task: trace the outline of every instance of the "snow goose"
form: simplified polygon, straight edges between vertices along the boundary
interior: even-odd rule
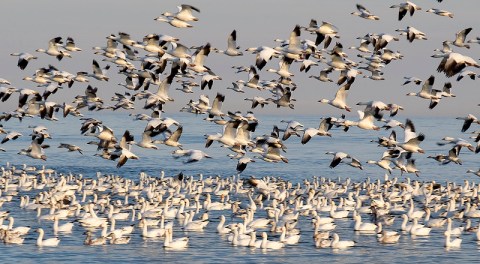
[[[458,75],[456,80],[459,81],[465,77],[469,76],[468,77],[472,80],[475,80],[476,76],[477,78],[477,73],[474,72],[466,69],[463,69]],[[452,96],[450,97],[454,97],[456,96]],[[450,86],[451,88],[451,83]],[[448,97],[448,92],[447,95]],[[442,94],[443,96],[443,93]]]
[[[37,59],[37,57],[29,53],[21,52],[23,53],[12,53],[9,55],[13,56],[17,56],[19,57],[17,65],[21,70],[24,70],[27,66],[29,62],[30,61],[36,59]]]
[[[215,52],[220,53],[222,53],[229,56],[242,56],[243,54],[242,52],[238,50],[240,47],[236,45],[237,33],[234,29],[228,37],[227,42],[227,48],[225,51],[219,50],[215,50]]]
[[[197,162],[203,159],[204,158],[213,158],[201,150],[190,149],[186,150],[177,149],[171,153],[176,157],[184,156],[188,156],[188,159],[183,163],[190,163]]]
[[[232,230],[231,228],[227,227],[224,225],[226,220],[224,215],[221,215],[219,218],[220,220],[218,224],[216,229],[218,234],[227,234],[231,232]]]
[[[248,163],[253,162],[255,162],[255,160],[249,157],[243,156],[245,157],[240,158],[237,163],[236,169],[238,173],[242,173],[246,168]]]
[[[346,153],[342,152],[327,152],[324,154],[328,154],[333,155],[333,158],[329,166],[331,168],[333,168],[337,166],[342,160],[346,158],[350,158],[350,155]]]
[[[378,16],[371,14],[371,12],[362,5],[358,4],[356,4],[356,7],[358,11],[353,12],[350,14],[369,20],[379,20],[380,18]]]
[[[437,68],[438,73],[439,72],[444,72],[447,77],[451,77],[462,71],[462,70],[468,66],[472,66],[480,69],[480,65],[472,58],[455,52],[452,52],[442,55],[443,59],[442,60]]]
[[[461,235],[463,232],[465,228],[464,226],[460,226],[458,227],[452,228],[452,220],[451,218],[447,218],[447,230],[444,232],[447,233],[447,232],[450,233],[452,235]]]
[[[163,16],[168,17],[174,17],[179,20],[187,22],[190,21],[198,21],[198,18],[193,15],[193,11],[200,13],[199,9],[191,5],[185,4],[181,4],[183,5],[177,6],[178,10],[176,13],[166,12],[162,13]]]
[[[265,249],[280,249],[284,247],[285,245],[285,244],[279,241],[274,241],[268,240],[268,236],[266,232],[262,232],[262,241],[260,247],[260,248]]]
[[[92,77],[100,81],[108,81],[109,79],[110,78],[106,76],[107,70],[111,67],[108,65],[102,69],[101,67],[100,69],[99,63],[95,60],[93,60],[92,65],[93,73],[91,74],[87,74],[86,76]]]
[[[387,174],[391,174],[392,170],[392,167],[390,166],[392,162],[390,157],[382,157],[381,159],[377,161],[375,160],[368,160],[367,163],[370,164],[375,164],[381,168],[384,169],[389,173]]]
[[[338,234],[337,233],[333,233],[333,239],[331,242],[331,248],[336,249],[345,249],[351,247],[352,247],[356,244],[355,243],[354,241],[346,240],[341,241]]]
[[[467,173],[471,173],[475,175],[480,177],[480,169],[476,170],[477,171],[470,169],[469,169],[465,172]]]
[[[133,142],[133,137],[128,130],[126,130],[123,135],[121,141],[119,145],[115,147],[115,151],[111,152],[110,155],[110,159],[115,160],[118,158],[119,160],[117,163],[117,168],[121,167],[126,163],[128,159],[139,159],[139,157],[130,151],[130,147],[129,144],[135,144],[134,140]]]
[[[425,33],[411,26],[407,26],[407,28],[405,29],[398,29],[394,31],[400,32],[400,35],[405,35],[409,42],[413,42],[416,39],[423,40],[427,40],[426,35]]]
[[[214,80],[221,80],[223,79],[219,76],[210,74],[204,74],[202,77],[201,83],[200,86],[201,90],[204,90],[207,85],[210,91],[213,85]]]
[[[178,126],[176,130],[168,136],[169,137],[164,140],[160,141],[157,140],[152,143],[157,143],[164,144],[168,146],[180,148],[180,149],[182,148],[182,144],[179,142],[178,141],[180,138],[182,134],[183,130],[183,126]]]
[[[188,65],[190,69],[198,73],[205,72],[209,72],[210,70],[209,68],[204,66],[204,63],[205,59],[209,54],[211,50],[211,45],[210,43],[206,43],[205,45],[200,47],[195,53],[192,57],[194,56],[193,62]]]
[[[333,80],[328,77],[328,74],[332,72],[333,70],[333,68],[332,67],[328,67],[328,68],[321,70],[319,76],[310,75],[309,78],[314,78],[320,81],[325,82],[333,82]]]
[[[300,72],[305,71],[305,73],[307,73],[313,65],[314,66],[318,66],[318,63],[314,61],[308,59],[304,59],[303,58],[302,63],[300,67]]]
[[[261,156],[256,156],[253,158],[259,158],[264,160],[265,161],[270,162],[274,162],[274,163],[282,161],[283,162],[288,163],[288,159],[279,153],[281,148],[273,146],[274,145],[265,145],[263,148],[264,150],[262,154],[261,152]]]
[[[444,234],[445,238],[445,242],[444,246],[447,248],[460,248],[461,246],[462,239],[460,238],[456,238],[452,240],[451,239],[451,235],[453,235],[449,232],[447,230]]]
[[[287,46],[285,47],[275,47],[274,49],[281,52],[284,56],[285,57],[291,60],[297,60],[303,58],[304,51],[303,50],[300,46],[301,42],[300,41],[300,37],[301,33],[299,24],[298,26],[297,24],[290,34]]]
[[[164,248],[169,249],[183,249],[187,247],[188,247],[189,237],[182,237],[173,239],[173,232],[172,228],[167,228],[166,231],[165,235]]]
[[[84,233],[86,236],[86,237],[84,241],[84,245],[95,246],[100,245],[104,245],[107,243],[106,232],[106,227],[104,227],[105,229],[105,236],[102,235],[102,236],[96,238],[92,238],[91,230]],[[103,234],[103,231],[102,232]]]
[[[44,153],[43,149],[40,144],[38,139],[37,138],[33,140],[32,141],[30,147],[25,153],[21,152],[21,153],[26,155],[34,159],[39,159],[46,160],[47,158],[47,157]]]
[[[362,129],[369,130],[380,130],[380,127],[379,127],[374,124],[375,116],[375,115],[379,115],[373,112],[376,111],[372,109],[367,107],[368,108],[364,111],[358,110],[357,111],[359,115],[359,120],[360,121],[356,122],[356,126]]]
[[[58,215],[54,217],[54,221],[53,228],[54,234],[57,234],[58,232],[65,233],[71,233],[74,226],[74,223],[72,222],[68,222],[61,225],[59,225],[59,219]]]
[[[472,123],[475,123],[480,124],[480,120],[477,119],[474,115],[470,114],[469,114],[465,117],[457,117],[456,119],[460,120],[464,120],[464,122],[462,126],[461,132],[466,132],[470,127]]]
[[[330,118],[322,118],[321,120],[318,128],[308,128],[304,130],[301,141],[302,144],[306,144],[311,138],[317,135],[322,136],[327,136],[331,137],[331,135],[328,131],[330,130],[333,125],[332,118],[328,117]]]
[[[70,152],[77,151],[81,154],[83,154],[82,151],[82,149],[78,146],[71,144],[63,143],[59,143],[61,144],[57,147],[60,148],[65,148]]]
[[[431,8],[427,10],[426,11],[426,12],[435,14],[441,16],[443,16],[453,18],[453,13],[450,12],[445,10]]]
[[[12,141],[17,139],[22,136],[22,134],[16,131],[11,131],[7,133],[0,143],[3,144],[11,140],[12,140]]]
[[[52,247],[58,246],[59,242],[60,244],[60,239],[56,238],[51,238],[43,240],[44,235],[44,231],[42,228],[38,228],[37,231],[39,234],[38,238],[37,239],[36,245],[40,247],[45,246],[54,246]]]
[[[293,61],[293,60],[287,57],[283,57],[279,63],[279,68],[278,70],[274,69],[269,69],[266,71],[275,73],[281,76],[281,77],[288,78],[292,76],[294,76],[294,74],[289,71],[290,66]]]
[[[390,8],[399,8],[398,19],[400,22],[407,13],[408,12],[412,17],[416,10],[421,10],[421,7],[420,7],[413,3],[409,1],[395,5],[390,6]]]
[[[424,150],[418,145],[425,139],[425,135],[421,133],[421,134],[417,135],[416,132],[415,127],[410,119],[406,119],[404,133],[405,134],[404,143],[401,143],[397,144],[399,148],[400,147],[406,151],[407,151],[415,153],[424,153]]]
[[[456,35],[455,39],[451,44],[458,47],[464,47],[468,49],[470,48],[470,45],[466,44],[465,40],[467,35],[471,32],[472,28],[470,27],[465,29],[464,29],[456,33]]]
[[[396,232],[394,233],[396,234],[388,234],[386,230],[384,230],[379,234],[377,235],[377,239],[380,243],[387,244],[392,244],[397,243],[401,235]]]
[[[416,77],[404,77],[405,81],[402,85],[407,85],[405,84],[413,83],[417,85],[419,85],[424,81]]]
[[[418,220],[417,218],[413,218],[413,222],[411,228],[409,232],[412,236],[427,236],[429,235],[432,228],[428,227],[423,226],[425,225],[418,224]]]
[[[108,235],[107,238],[110,238],[110,244],[128,244],[130,242],[131,238],[132,237],[118,237],[116,233],[112,233]]]
[[[366,223],[362,222],[361,217],[359,214],[357,214],[353,217],[355,221],[354,229],[355,231],[366,232],[372,232],[377,230],[377,225],[373,223]]]
[[[230,89],[238,93],[245,93],[245,90],[244,92],[243,87],[246,86],[242,83],[232,82],[233,87],[227,87],[227,89]]]
[[[74,51],[72,52],[78,51],[82,51],[82,49],[76,46],[74,41],[72,37],[67,37],[67,39],[65,45],[64,44],[63,48],[68,51]]]
[[[51,39],[48,44],[48,48],[47,50],[43,49],[36,49],[36,52],[39,52],[44,53],[48,55],[56,57],[59,61],[64,57],[70,57],[71,59],[71,55],[68,52],[64,51],[62,51],[58,48],[64,43],[60,40],[63,38],[59,37],[57,37],[52,39]]]
[[[269,103],[269,101],[262,97],[258,96],[254,96],[253,98],[245,98],[244,100],[253,102],[252,103],[251,108],[253,109],[257,107],[259,105],[260,105],[262,109],[265,105]]]
[[[346,101],[347,94],[353,81],[351,80],[348,82],[339,88],[339,89],[336,93],[335,97],[333,100],[323,99],[319,100],[319,102],[329,104],[335,107],[340,109],[344,109],[349,112],[351,111],[351,108],[347,105],[345,99]]]
[[[270,47],[265,46],[261,46],[259,47],[252,47],[245,50],[249,51],[255,54],[256,54],[256,67],[261,71],[268,61],[272,59],[272,57],[277,57],[282,53]]]
[[[322,24],[318,27],[317,22],[315,19],[311,19],[309,26],[309,27],[305,28],[306,30],[316,34],[317,36],[315,41],[315,45],[318,46],[321,42],[325,41],[324,44],[324,48],[328,47],[332,39],[332,36],[337,37],[338,32],[338,28],[331,23],[322,20]]]
[[[14,218],[11,216],[8,217],[9,223],[7,229],[9,232],[14,233],[20,236],[23,236],[27,234],[30,230],[31,229],[30,226],[18,226],[14,228],[13,226],[14,224]]]

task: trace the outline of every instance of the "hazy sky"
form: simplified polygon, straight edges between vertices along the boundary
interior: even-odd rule
[[[43,88],[36,88],[32,82],[22,81],[23,77],[32,75],[36,69],[52,64],[60,69],[74,73],[78,71],[92,71],[91,66],[92,59],[97,59],[103,67],[108,62],[102,62],[103,57],[93,54],[92,46],[105,46],[107,35],[121,31],[128,33],[137,40],[150,33],[165,34],[180,38],[180,42],[188,46],[198,46],[210,42],[214,48],[226,49],[227,37],[233,29],[237,29],[237,43],[243,49],[263,45],[273,47],[277,44],[273,40],[277,38],[286,39],[296,24],[306,26],[312,18],[331,22],[338,27],[341,38],[337,40],[342,43],[350,59],[360,62],[357,51],[346,49],[351,46],[358,46],[359,42],[356,38],[371,32],[397,35],[395,29],[403,29],[410,25],[426,33],[428,40],[419,40],[409,43],[404,36],[400,36],[400,41],[389,44],[388,48],[404,54],[404,60],[394,61],[384,68],[384,82],[358,78],[352,87],[346,102],[355,110],[362,109],[354,104],[361,101],[379,100],[389,103],[396,103],[406,107],[403,116],[418,115],[437,115],[462,116],[468,113],[478,114],[480,93],[477,82],[466,78],[459,82],[450,77],[456,98],[444,98],[434,110],[428,110],[428,101],[413,97],[407,97],[405,93],[418,91],[421,87],[412,85],[402,86],[404,76],[415,76],[425,80],[432,74],[437,78],[434,87],[440,90],[447,78],[435,70],[441,59],[430,58],[435,48],[441,48],[443,40],[453,40],[456,32],[468,27],[474,27],[467,39],[480,36],[480,28],[476,28],[480,0],[463,1],[444,0],[442,4],[434,0],[413,1],[423,9],[416,12],[413,17],[407,16],[401,21],[397,21],[398,9],[388,8],[393,4],[397,4],[401,1],[288,1],[235,1],[213,0],[189,1],[115,1],[111,0],[93,1],[66,1],[50,0],[38,1],[10,0],[2,2],[2,15],[0,21],[2,28],[2,42],[0,46],[0,77],[7,79],[17,88],[33,88],[43,92]],[[223,110],[248,110],[251,104],[243,99],[257,94],[267,98],[270,92],[249,91],[242,95],[226,89],[234,80],[247,80],[247,73],[235,74],[232,65],[252,65],[255,61],[254,55],[245,52],[243,57],[230,57],[220,54],[211,53],[204,63],[224,80],[215,82],[211,91],[196,90],[194,94],[187,95],[175,90],[179,85],[173,84],[169,91],[175,101],[166,106],[166,112],[176,112],[191,99],[197,100],[201,93],[208,94],[212,100],[217,92],[225,93],[226,97]],[[339,115],[344,111],[316,102],[323,98],[332,99],[338,87],[334,84],[323,83],[307,77],[318,74],[325,64],[312,68],[309,73],[299,72],[300,63],[294,63],[291,68],[298,87],[292,96],[297,99],[295,110],[280,108],[270,104],[263,109],[254,109],[255,113],[305,114],[324,115],[330,114]],[[192,5],[201,9],[198,22],[193,22],[194,28],[179,29],[153,19],[166,11],[176,11],[176,6],[183,3]],[[82,52],[73,53],[73,58],[65,58],[60,62],[48,55],[34,52],[38,48],[46,48],[49,40],[57,36],[74,38],[78,46],[84,48]],[[99,95],[108,101],[114,92],[123,92],[124,88],[117,85],[126,77],[117,73],[116,67],[112,67],[108,73],[111,78],[108,83],[91,80],[91,85],[99,87]],[[65,88],[48,99],[60,102],[72,102],[74,95],[83,94],[86,84],[77,83],[71,88]],[[24,71],[16,67],[17,57],[9,56],[13,52],[29,52],[39,56],[38,60],[32,61]],[[358,2],[380,17],[380,21],[370,21],[351,15]],[[278,69],[278,59],[269,62],[260,73],[260,78],[267,80],[276,79],[277,75],[265,71],[270,68]],[[479,44],[473,44],[470,50],[455,47],[454,50],[478,60],[480,48]],[[424,12],[430,8],[446,9],[454,13],[453,19]],[[14,110],[19,99],[16,93],[8,102],[0,104],[0,111]],[[314,40],[315,36],[302,31],[301,38]],[[138,103],[134,113],[142,112],[143,101]],[[332,78],[336,79],[339,73],[333,73]]]

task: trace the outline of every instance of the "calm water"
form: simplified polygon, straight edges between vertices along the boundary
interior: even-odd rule
[[[443,229],[433,229],[429,237],[413,238],[407,234],[401,236],[399,244],[389,245],[378,244],[374,235],[356,234],[351,227],[352,219],[336,221],[341,239],[355,240],[357,245],[349,250],[315,249],[312,238],[313,231],[310,217],[301,217],[298,226],[302,231],[301,244],[274,251],[267,251],[231,246],[225,238],[215,233],[220,211],[214,211],[209,214],[211,221],[204,232],[183,232],[175,225],[174,237],[189,235],[190,241],[188,249],[177,251],[163,250],[163,240],[145,240],[140,236],[138,227],[133,233],[131,242],[127,245],[109,245],[97,247],[83,246],[83,228],[75,226],[71,235],[60,235],[61,243],[57,248],[38,248],[35,244],[37,235],[34,231],[27,235],[24,245],[19,246],[1,245],[0,263],[19,261],[23,263],[92,262],[170,261],[217,263],[233,262],[250,263],[300,262],[328,260],[337,263],[356,263],[392,261],[396,263],[420,263],[436,261],[446,263],[457,261],[468,263],[478,260],[480,246],[474,240],[474,235],[469,233],[462,235],[463,241],[461,249],[447,251],[444,247]],[[87,177],[95,177],[96,172],[113,173],[136,180],[141,171],[156,176],[163,170],[167,176],[175,175],[182,171],[186,174],[195,176],[202,172],[205,176],[216,176],[229,177],[235,174],[236,161],[225,157],[229,152],[215,143],[208,149],[204,149],[204,134],[221,132],[219,125],[205,124],[203,117],[186,114],[167,115],[184,124],[184,133],[180,140],[185,148],[203,149],[214,158],[194,164],[185,164],[171,157],[172,148],[161,145],[159,150],[149,150],[134,147],[133,150],[141,159],[128,162],[118,170],[115,162],[95,157],[96,148],[85,143],[94,138],[79,135],[80,121],[70,117],[54,122],[26,119],[21,123],[15,120],[3,124],[6,129],[20,131],[24,136],[2,145],[6,152],[0,152],[0,164],[5,165],[7,161],[17,166],[24,164],[39,166],[44,165],[64,173],[80,173]],[[384,149],[369,141],[380,136],[388,136],[389,131],[365,131],[352,127],[347,133],[334,128],[332,138],[316,137],[305,145],[300,144],[300,139],[293,137],[286,142],[288,149],[284,155],[289,159],[289,164],[273,164],[260,161],[248,165],[242,176],[278,176],[296,183],[315,175],[335,180],[349,177],[354,181],[362,181],[369,177],[374,180],[384,178],[384,171],[375,165],[365,164],[363,171],[341,164],[333,170],[328,167],[332,157],[326,151],[345,151],[365,162],[369,159],[379,160]],[[436,142],[445,136],[468,138],[470,134],[462,134],[460,130],[462,123],[454,118],[412,118],[417,130],[426,134],[426,139],[422,144],[427,154],[417,156],[417,167],[422,171],[419,179],[414,174],[401,176],[397,170],[392,174],[404,180],[407,176],[422,181],[436,181],[442,183],[453,181],[461,184],[464,180],[477,181],[476,175],[465,173],[467,169],[478,169],[478,156],[462,148],[461,155],[463,165],[452,164],[441,166],[425,156],[442,153],[446,154],[452,145],[437,146]],[[47,126],[53,138],[46,141],[51,147],[45,151],[49,159],[45,162],[34,160],[16,153],[30,144],[29,125],[42,124]],[[139,141],[146,121],[134,121],[125,114],[106,114],[101,117],[105,125],[112,128],[119,138],[127,127]],[[15,219],[15,225],[29,225],[33,228],[41,226],[46,230],[46,237],[52,237],[52,222],[37,223],[36,212],[18,210],[19,200],[17,196],[11,203],[5,203],[0,210],[10,210]],[[274,123],[281,128],[285,125],[279,116],[256,116],[261,120],[255,135],[269,133]],[[84,155],[56,148],[60,142],[75,144],[84,148]],[[319,117],[299,116],[293,118],[307,127],[318,127]],[[401,221],[397,218],[392,229],[399,229]],[[126,221],[118,221],[116,227],[131,224]],[[403,131],[397,129],[399,141],[403,140]],[[227,223],[238,220],[227,217]],[[454,226],[463,224],[455,219]],[[477,220],[473,220],[473,225],[478,224]]]

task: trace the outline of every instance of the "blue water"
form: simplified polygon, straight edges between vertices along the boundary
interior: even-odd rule
[[[61,241],[57,248],[38,248],[35,244],[37,233],[30,231],[23,245],[1,245],[0,263],[19,261],[23,263],[96,262],[119,262],[148,261],[222,263],[229,262],[251,263],[300,262],[328,260],[337,263],[359,263],[392,261],[396,263],[421,263],[435,261],[446,263],[457,261],[466,263],[477,260],[479,246],[470,232],[462,235],[463,241],[461,249],[447,251],[444,247],[443,229],[434,229],[428,237],[413,238],[408,234],[403,234],[398,244],[384,245],[377,242],[375,236],[353,233],[351,218],[337,221],[337,231],[342,239],[355,240],[358,245],[347,250],[316,249],[312,238],[313,230],[310,217],[301,216],[297,227],[303,232],[300,244],[275,251],[233,247],[221,236],[215,232],[219,214],[226,214],[228,223],[241,220],[230,218],[228,212],[212,211],[209,216],[211,221],[204,232],[183,232],[175,221],[174,237],[189,235],[190,239],[189,248],[179,251],[163,250],[163,240],[143,240],[137,227],[133,234],[131,242],[127,245],[83,246],[83,228],[76,225],[72,234],[59,236]],[[51,168],[63,173],[81,174],[88,178],[95,178],[97,172],[119,175],[137,181],[140,171],[158,177],[163,170],[166,176],[173,176],[181,172],[189,176],[199,177],[197,175],[228,177],[236,175],[236,161],[227,157],[228,151],[215,142],[209,149],[204,148],[204,134],[221,132],[221,126],[206,123],[201,116],[180,113],[164,115],[175,119],[184,125],[184,133],[180,140],[184,148],[202,149],[213,157],[197,163],[184,164],[181,159],[173,159],[170,153],[174,149],[160,144],[158,150],[142,149],[135,146],[131,150],[139,156],[140,160],[130,160],[120,169],[115,168],[116,162],[95,157],[96,147],[85,144],[94,138],[80,135],[80,120],[70,117],[54,122],[26,118],[21,123],[15,120],[4,124],[5,129],[19,131],[24,135],[17,140],[1,145],[7,152],[0,152],[0,162],[5,167],[7,162],[20,168],[24,164]],[[384,179],[384,171],[375,165],[363,164],[363,171],[341,164],[332,170],[328,166],[332,157],[326,151],[344,151],[359,159],[364,163],[369,159],[379,160],[384,149],[369,141],[381,136],[388,136],[389,131],[366,131],[353,127],[346,133],[337,128],[332,129],[332,137],[315,137],[305,145],[300,144],[300,138],[292,137],[286,141],[288,164],[280,163],[276,164],[260,161],[249,164],[241,177],[256,176],[273,176],[297,183],[315,176],[325,177],[337,181],[343,181],[348,177],[357,183],[369,179]],[[452,181],[462,184],[464,180],[477,181],[476,175],[465,173],[467,169],[477,170],[478,156],[464,149],[460,152],[463,165],[451,164],[443,166],[425,156],[442,153],[446,154],[451,146],[437,146],[436,142],[445,136],[468,138],[469,134],[459,132],[463,122],[451,117],[439,118],[412,118],[418,132],[426,133],[426,140],[421,144],[426,153],[415,155],[417,167],[421,170],[419,179],[413,174],[401,176],[398,170],[394,170],[392,177],[399,177],[400,181],[405,181],[406,177],[421,181],[435,181],[441,183]],[[20,149],[28,147],[30,141],[28,125],[45,124],[53,138],[44,142],[51,147],[46,149],[47,161],[40,161],[16,154]],[[126,114],[102,114],[101,118],[104,124],[112,128],[119,138],[127,127],[139,141],[146,121],[135,121]],[[1,210],[10,210],[15,219],[15,226],[31,225],[33,231],[37,226],[46,229],[46,237],[52,237],[52,222],[37,222],[36,212],[19,210],[19,197],[15,197],[12,202],[4,204]],[[269,133],[274,123],[281,128],[286,124],[280,122],[282,116],[258,116],[260,123],[254,136]],[[297,120],[306,127],[318,127],[319,116],[294,116],[288,118]],[[83,155],[57,148],[60,142],[80,145],[84,151]],[[401,220],[397,218],[395,224],[388,229],[399,229]],[[117,226],[130,225],[128,221],[118,221]],[[398,139],[403,140],[403,132],[397,128]],[[463,224],[458,220],[454,220],[454,227]],[[473,220],[473,225],[477,225],[477,220]],[[279,239],[277,234],[271,239]]]

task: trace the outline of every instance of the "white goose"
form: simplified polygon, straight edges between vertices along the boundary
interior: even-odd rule
[[[355,221],[354,230],[356,231],[367,232],[371,232],[376,231],[378,227],[376,224],[372,223],[363,223],[359,214],[358,214],[353,217]]]
[[[348,81],[346,85],[341,86],[337,92],[336,93],[335,98],[331,100],[325,99],[323,99],[319,100],[319,102],[328,104],[340,109],[344,109],[349,112],[351,111],[351,108],[346,104],[346,100],[347,94],[353,81]]]
[[[42,228],[38,228],[37,231],[39,234],[39,235],[37,239],[36,245],[40,247],[45,246],[51,246],[53,247],[58,246],[59,242],[60,244],[60,239],[56,238],[51,238],[43,240],[44,235],[44,231]]]
[[[173,239],[173,232],[172,228],[167,228],[169,229],[166,229],[164,245],[164,248],[169,249],[183,249],[187,247],[188,247],[189,238],[187,237],[182,237]]]
[[[451,236],[452,234],[450,232],[446,231],[444,235],[445,235],[445,247],[448,248],[460,248],[461,246],[462,239],[460,238],[456,238],[453,240],[451,240]]]
[[[238,50],[239,48],[237,45],[236,41],[237,37],[237,33],[234,29],[228,37],[227,44],[227,48],[225,51],[219,50],[215,50],[215,52],[220,53],[222,53],[229,56],[241,56],[244,54]]]
[[[340,241],[339,235],[337,233],[333,233],[333,239],[331,243],[331,248],[336,249],[345,249],[351,247],[352,247],[356,244],[355,243],[354,241],[346,240]]]
[[[279,241],[274,241],[268,240],[268,236],[266,232],[262,232],[262,241],[260,247],[260,248],[265,249],[280,249],[284,247],[285,245],[285,244]]]

